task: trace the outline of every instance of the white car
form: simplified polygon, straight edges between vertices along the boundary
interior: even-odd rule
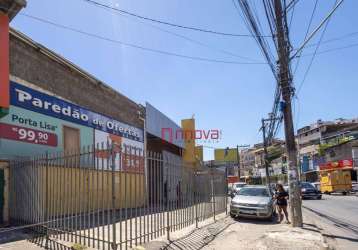
[[[232,200],[230,207],[230,217],[243,217],[254,218],[273,219],[275,215],[275,202],[273,198],[269,189],[265,186],[259,185],[253,186],[246,186],[241,188],[240,190]]]

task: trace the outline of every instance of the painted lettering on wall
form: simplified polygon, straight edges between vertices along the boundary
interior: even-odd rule
[[[143,130],[123,123],[110,118],[101,114],[96,113],[73,104],[53,96],[51,96],[19,84],[11,82],[10,88],[11,96],[11,104],[23,108],[54,117],[97,129],[106,132],[124,137],[130,139],[142,142],[143,140]]]
[[[56,125],[52,125],[45,121],[37,121],[30,118],[23,118],[16,114],[12,114],[11,117],[12,122],[30,126],[35,127],[36,127],[52,131],[55,131],[57,127]]]

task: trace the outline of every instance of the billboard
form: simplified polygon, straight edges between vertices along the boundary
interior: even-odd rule
[[[223,149],[215,149],[214,153],[215,161],[224,162],[238,162],[238,155],[237,148],[227,148]]]
[[[187,138],[184,138],[184,142],[185,148],[183,156],[184,161],[187,163],[192,164],[196,164],[197,161],[195,155],[195,138],[189,138],[191,137]],[[185,119],[181,121],[182,127],[183,132],[188,131],[190,132],[195,131],[195,120],[193,119]]]
[[[341,160],[332,162],[328,162],[324,164],[321,164],[319,167],[320,170],[327,170],[344,169],[352,169],[353,167],[353,160],[351,159],[344,159],[346,160]]]
[[[10,101],[12,105],[56,118],[89,127],[109,133],[134,140],[143,142],[143,130],[123,123],[101,114],[95,113],[89,110],[76,105],[53,96],[49,95],[11,81],[10,88]]]
[[[102,115],[83,108],[54,96],[39,91],[11,81],[10,86],[10,100],[11,104],[8,114],[0,119],[0,158],[12,158],[18,156],[28,156],[40,154],[47,152],[58,152],[64,150],[64,127],[68,127],[78,129],[80,146],[89,146],[95,143],[105,143],[109,140],[120,144],[124,144],[143,150],[144,146],[143,141],[143,130],[123,123]]]
[[[113,150],[115,154],[114,165],[116,170],[124,171],[129,172],[144,173],[144,144],[140,142],[132,140],[105,132],[99,130],[95,130],[95,140],[97,149],[96,152],[96,162],[100,162],[99,167],[100,168],[108,169],[110,162],[106,161],[107,160],[102,161],[102,159],[110,159],[110,151],[107,145],[113,145]]]

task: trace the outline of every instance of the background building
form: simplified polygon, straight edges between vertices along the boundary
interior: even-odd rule
[[[299,159],[300,161],[302,176],[303,180],[314,181],[319,181],[319,166],[332,160],[330,156],[325,151],[333,145],[336,151],[337,149],[343,147],[346,153],[339,156],[334,157],[334,160],[341,160],[352,159],[354,150],[351,143],[344,146],[339,146],[339,145],[348,141],[358,139],[358,119],[344,119],[340,118],[333,121],[325,121],[319,120],[315,123],[304,127],[298,130],[296,138]],[[356,178],[355,172],[352,176]],[[346,148],[350,146],[350,150]]]

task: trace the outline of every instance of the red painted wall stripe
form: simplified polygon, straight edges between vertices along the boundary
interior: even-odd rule
[[[9,107],[9,53],[9,20],[7,15],[1,14],[0,15],[0,108],[8,109]]]

